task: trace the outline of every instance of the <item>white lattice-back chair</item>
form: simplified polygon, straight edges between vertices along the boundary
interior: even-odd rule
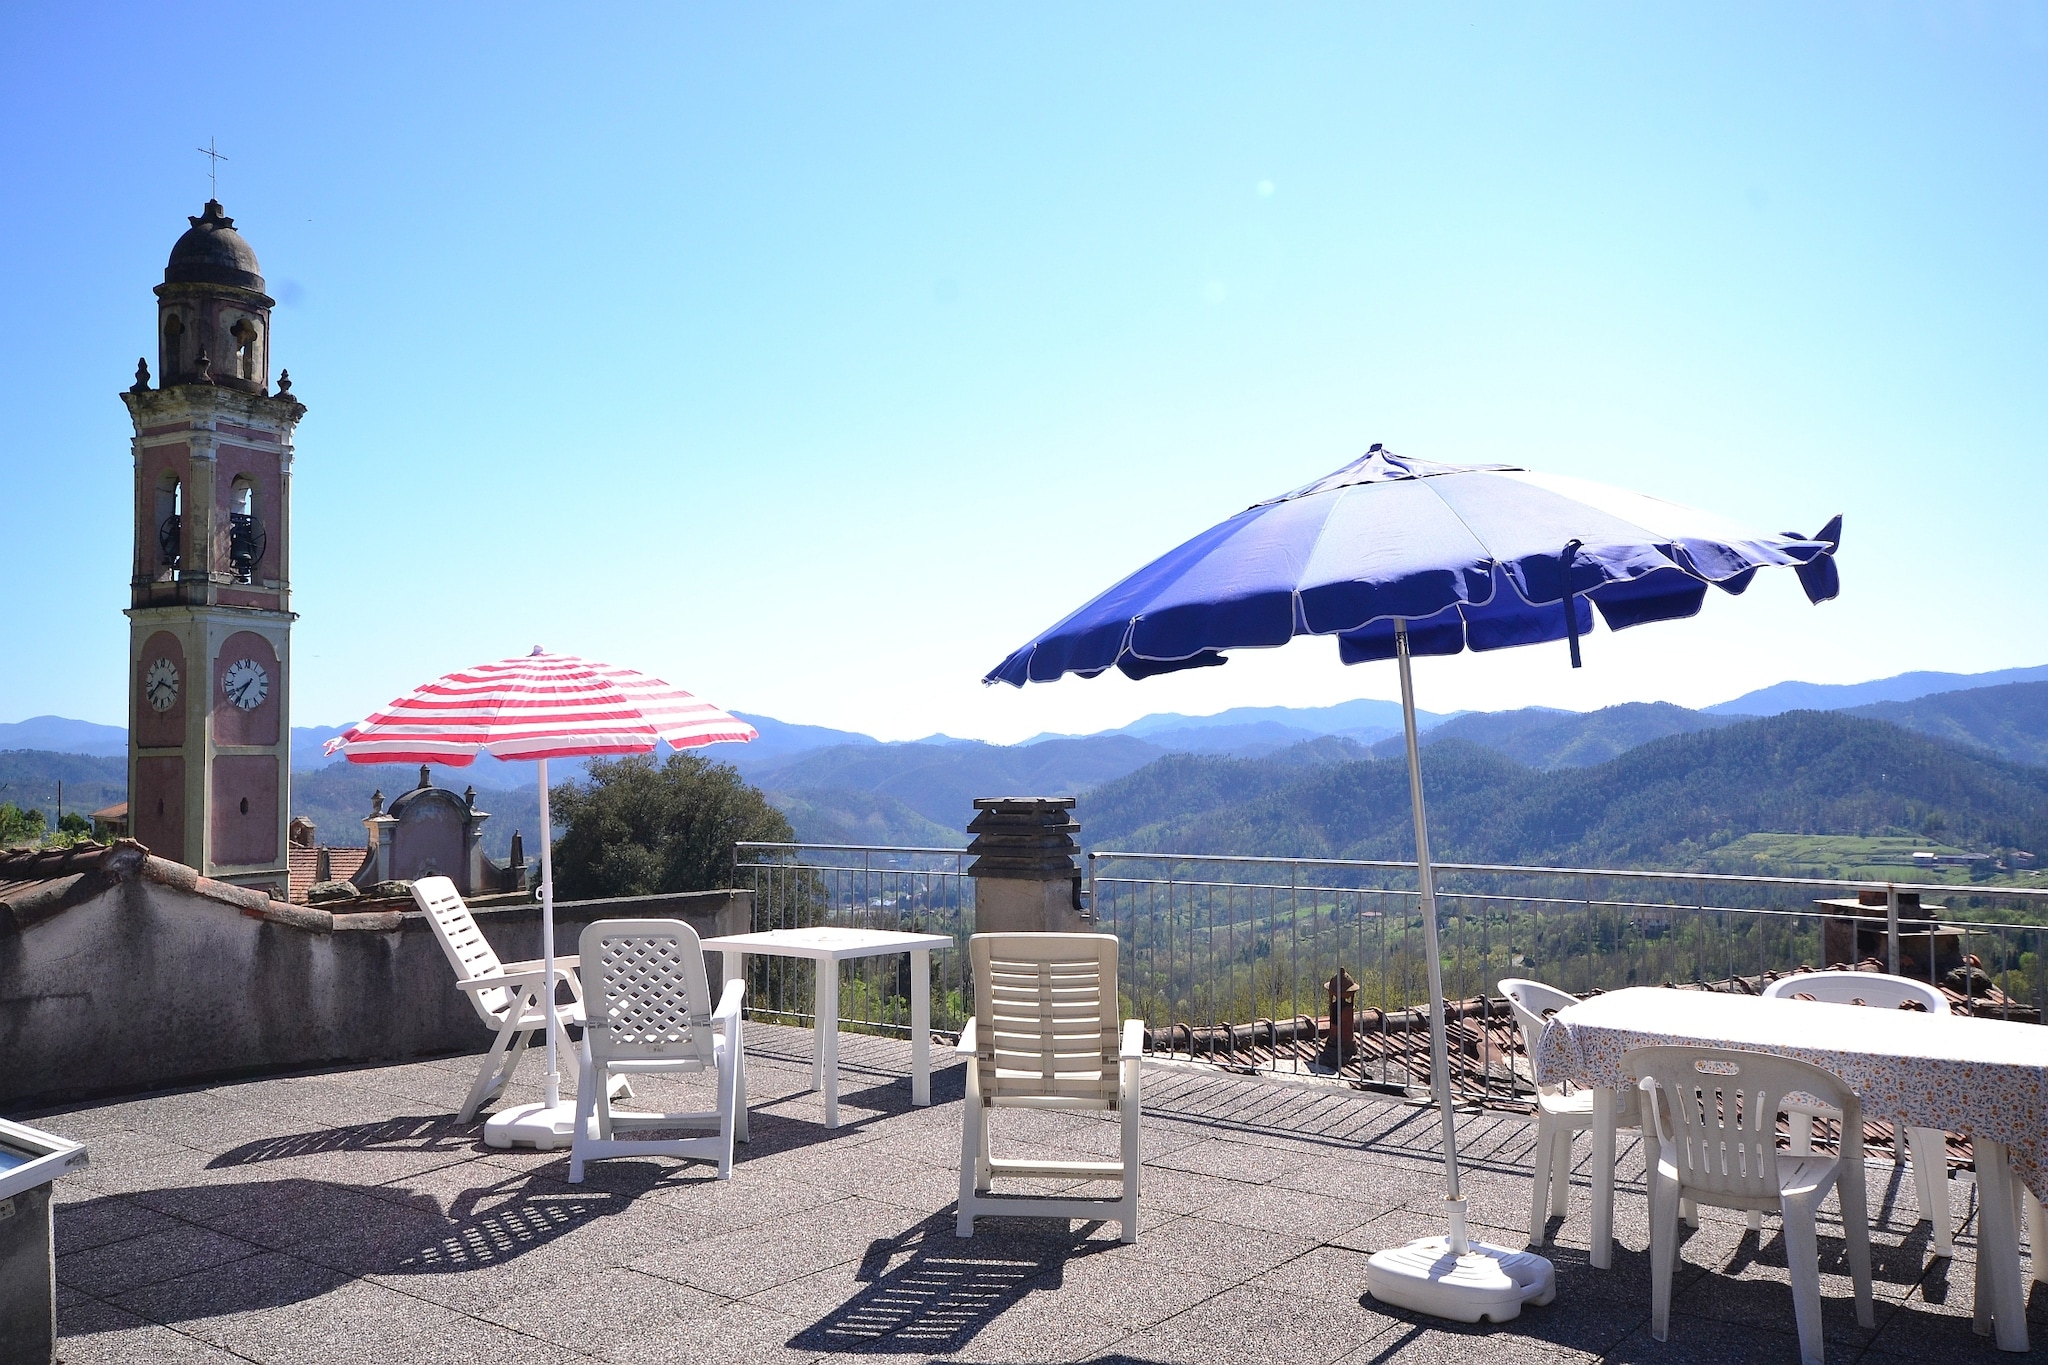
[[[1574,1136],[1592,1130],[1594,1119],[1594,1091],[1587,1089],[1570,1090],[1561,1085],[1538,1085],[1538,1123],[1530,1214],[1529,1245],[1542,1246],[1547,1240],[1547,1215],[1566,1216]],[[1534,980],[1510,978],[1497,982],[1520,1027],[1532,1066],[1543,1030],[1552,1015],[1578,1002],[1576,996]],[[1639,1121],[1639,1109],[1634,1089],[1617,1094],[1613,1119],[1615,1128],[1636,1127]]]
[[[1666,1340],[1672,1280],[1679,1253],[1679,1204],[1682,1198],[1713,1206],[1781,1214],[1803,1365],[1823,1365],[1823,1343],[1816,1222],[1817,1207],[1831,1187],[1838,1192],[1859,1325],[1874,1326],[1869,1238],[1859,1100],[1843,1080],[1820,1067],[1789,1058],[1753,1052],[1686,1046],[1659,1046],[1632,1050],[1621,1059],[1628,1073],[1640,1078],[1647,1120],[1659,1144],[1651,1184],[1652,1337]],[[1794,1105],[1812,1109],[1817,1101],[1844,1114],[1838,1153],[1779,1151],[1777,1144],[1778,1116]]]
[[[511,1080],[535,1031],[546,1028],[541,961],[502,964],[449,877],[429,876],[412,882],[412,898],[427,918],[456,975],[456,986],[467,995],[483,1022],[495,1031],[495,1040],[458,1115],[459,1122],[469,1123],[483,1104],[500,1095]],[[583,1025],[581,990],[576,973],[577,957],[556,957],[556,981],[567,983],[573,999],[556,1006],[557,1052],[574,1072],[575,1056],[564,1029]]]
[[[1951,1013],[1948,998],[1933,985],[1886,973],[1830,970],[1790,974],[1770,983],[1763,991],[1764,998],[1805,999],[1820,1003],[1886,1009],[1916,1009],[1942,1015]],[[1933,1227],[1933,1253],[1944,1258],[1953,1255],[1953,1211],[1950,1195],[1946,1137],[1940,1130],[1905,1126],[1897,1116],[1891,1117],[1894,1162],[1910,1152],[1919,1212]],[[1842,1115],[1831,1110],[1789,1112],[1793,1150],[1803,1150],[1810,1142],[1813,1118],[1840,1123]]]
[[[586,1161],[622,1156],[658,1155],[715,1161],[720,1179],[730,1178],[734,1141],[746,1139],[742,1028],[743,981],[728,982],[714,1010],[699,936],[686,922],[662,919],[594,921],[581,932],[579,947],[586,992],[586,1021],[569,1182],[581,1183]],[[612,1078],[707,1071],[716,1073],[714,1109],[696,1112],[644,1113],[613,1110],[606,1090]],[[681,1139],[623,1139],[618,1131],[713,1129],[710,1135]]]
[[[989,933],[968,940],[977,1006],[961,1037],[958,1050],[969,1058],[956,1232],[971,1237],[977,1216],[1022,1216],[1117,1221],[1122,1242],[1135,1242],[1138,1228],[1140,1079],[1143,1021],[1118,1022],[1118,941],[1116,936],[1060,933]],[[1114,1161],[1014,1160],[995,1158],[990,1151],[990,1112],[1005,1107],[1112,1111],[1121,1119],[1120,1159]],[[1116,1199],[994,1194],[991,1187],[995,1177],[1073,1181],[1116,1178],[1121,1191]]]

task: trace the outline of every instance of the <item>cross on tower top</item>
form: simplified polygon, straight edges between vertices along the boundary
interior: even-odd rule
[[[209,176],[210,176],[211,199],[218,200],[217,171],[219,161],[228,159],[214,148],[214,139],[210,136],[208,147],[195,149],[210,158]]]

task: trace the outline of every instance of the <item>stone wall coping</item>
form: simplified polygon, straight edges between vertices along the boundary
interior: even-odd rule
[[[107,845],[82,844],[63,849],[0,856],[0,934],[22,932],[121,883],[140,878],[233,907],[247,917],[315,933],[400,931],[408,921],[425,919],[417,909],[336,912],[274,900],[264,892],[205,877],[191,867],[153,855],[136,840],[124,838]],[[593,908],[617,909],[617,917],[631,917],[635,910],[649,910],[661,903],[698,897],[723,898],[742,893],[731,889],[556,902],[557,913],[574,910],[581,919]],[[472,906],[478,920],[539,910],[538,900]]]

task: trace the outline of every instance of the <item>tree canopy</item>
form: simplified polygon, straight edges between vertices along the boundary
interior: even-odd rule
[[[658,766],[648,756],[590,763],[584,784],[568,784],[552,789],[553,815],[568,827],[553,852],[557,894],[565,898],[595,898],[723,888],[731,884],[733,843],[744,840],[791,841],[794,834],[786,818],[730,765],[711,762],[695,754],[677,753]]]

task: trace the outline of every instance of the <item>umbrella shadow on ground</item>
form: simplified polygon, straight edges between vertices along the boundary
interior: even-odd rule
[[[227,1168],[329,1153],[373,1151],[454,1152],[475,1150],[480,1129],[477,1124],[459,1125],[447,1115],[403,1116],[372,1122],[340,1126],[252,1141],[218,1155],[208,1162],[208,1169]]]
[[[63,1206],[58,1218],[79,1227],[114,1228],[137,1217],[136,1205],[182,1220],[195,1242],[210,1232],[285,1256],[263,1275],[242,1274],[231,1261],[164,1279],[152,1271],[152,1259],[162,1255],[154,1224],[59,1257],[58,1278],[66,1287],[94,1297],[140,1296],[148,1301],[135,1307],[156,1321],[171,1322],[284,1307],[330,1293],[344,1277],[430,1275],[483,1270],[510,1263],[598,1220],[626,1212],[638,1195],[613,1189],[566,1189],[544,1174],[512,1173],[461,1193],[445,1207],[433,1195],[304,1178],[165,1188],[103,1197]]]
[[[945,1355],[963,1349],[979,1332],[1034,1291],[1060,1289],[1069,1261],[1111,1250],[1118,1243],[1087,1239],[1100,1224],[1088,1223],[1073,1231],[1065,1220],[1016,1219],[966,1240],[955,1236],[955,1216],[950,1209],[918,1223],[897,1236],[872,1241],[855,1276],[865,1287],[817,1322],[792,1337],[787,1344],[795,1350],[840,1353],[870,1353],[880,1348],[902,1353]]]

